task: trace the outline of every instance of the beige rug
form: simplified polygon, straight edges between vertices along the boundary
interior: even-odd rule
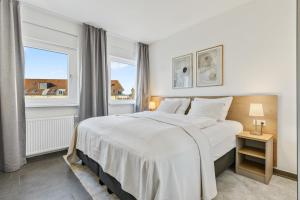
[[[253,180],[246,177],[235,174],[232,170],[227,170],[217,178],[218,196],[214,200],[297,200],[297,182],[277,176],[273,176],[271,181],[269,185],[264,184]],[[92,197],[95,200],[119,200],[115,195],[110,195],[107,191],[105,186],[99,185],[97,176],[85,166],[82,166],[80,163],[71,165],[66,161],[74,173],[80,181],[86,190]]]

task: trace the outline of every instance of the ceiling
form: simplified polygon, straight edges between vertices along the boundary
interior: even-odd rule
[[[24,0],[22,1],[65,16],[74,20],[91,24],[105,29],[110,32],[120,35],[133,40],[148,43],[150,43],[167,37],[192,25],[196,24],[208,18],[221,14],[226,11],[247,3],[252,0]]]

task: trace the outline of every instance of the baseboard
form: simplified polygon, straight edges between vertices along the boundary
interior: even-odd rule
[[[26,155],[26,158],[29,159],[33,157],[37,157],[45,155],[47,155],[55,153],[64,151],[68,150],[68,147],[62,147],[64,148],[60,148],[46,151],[39,153],[32,154],[30,155]]]
[[[290,179],[296,181],[298,180],[298,178],[297,174],[295,174],[288,172],[277,169],[274,168],[273,170],[273,174],[279,176]]]
[[[46,158],[57,157],[61,156],[62,158],[62,156],[67,154],[67,150],[65,149],[61,150],[60,150],[52,152],[45,153],[30,157],[27,157],[27,163],[29,163],[42,160]]]

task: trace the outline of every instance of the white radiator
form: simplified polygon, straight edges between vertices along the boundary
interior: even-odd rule
[[[70,144],[70,140],[74,129],[74,116],[65,116],[61,117],[42,118],[34,119],[26,119],[26,156],[32,156],[49,152],[51,152],[66,148]]]

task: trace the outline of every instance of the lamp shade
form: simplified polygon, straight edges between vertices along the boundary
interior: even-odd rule
[[[249,116],[256,117],[264,116],[264,113],[262,104],[257,104],[251,103],[250,105]]]
[[[154,101],[150,101],[149,104],[149,108],[150,110],[154,110],[156,107],[156,103]]]

